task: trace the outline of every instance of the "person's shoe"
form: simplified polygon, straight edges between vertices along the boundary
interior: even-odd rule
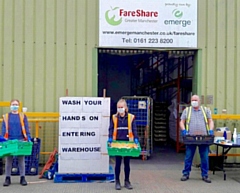
[[[211,183],[211,180],[207,177],[209,176],[204,176],[203,175],[202,180],[207,183]]]
[[[3,185],[4,186],[9,186],[11,184],[11,180],[10,177],[6,177],[5,181]]]
[[[116,181],[115,186],[116,191],[117,190],[121,190],[121,186],[120,181]]]
[[[186,181],[190,178],[189,177],[188,175],[184,175],[181,177],[181,181]]]
[[[131,185],[130,181],[125,181],[125,185],[124,183],[125,188],[129,189],[133,189],[132,185]]]
[[[26,181],[24,176],[21,176],[20,180],[20,184],[23,186],[26,186],[27,185],[27,181]]]

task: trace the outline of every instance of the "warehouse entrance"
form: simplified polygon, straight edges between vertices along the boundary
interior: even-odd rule
[[[193,88],[193,83],[197,86],[196,79],[195,57],[197,52],[196,50],[157,50],[135,49],[116,49],[98,48],[98,96],[102,96],[103,92],[103,89],[106,89],[107,96],[111,97],[111,114],[116,113],[116,104],[119,98],[123,96],[147,96],[153,98],[152,113],[152,131],[151,135],[154,148],[155,147],[164,145],[181,140],[177,134],[177,121],[182,108],[189,103],[192,92],[197,92]],[[176,148],[179,150],[180,146]]]

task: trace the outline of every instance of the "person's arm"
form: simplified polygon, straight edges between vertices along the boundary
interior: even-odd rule
[[[183,119],[182,118],[179,124],[179,126],[181,130],[185,130],[185,120]]]
[[[29,128],[28,119],[26,115],[24,115],[24,124],[26,132],[26,134],[29,140],[30,138],[31,140],[31,136]]]
[[[6,132],[6,127],[4,119],[2,122],[2,134],[3,138]]]
[[[214,123],[212,119],[211,118],[209,119],[208,120],[209,129],[212,130],[214,129]]]
[[[134,138],[135,139],[139,140],[138,139],[137,126],[136,125],[135,116],[132,122],[132,130]]]
[[[185,130],[185,126],[186,116],[186,109],[184,109],[183,113],[182,111],[181,119],[179,125],[179,126],[181,130]]]
[[[213,130],[214,128],[214,123],[211,116],[211,112],[210,109],[207,109],[206,115],[207,117],[209,128],[209,130]]]
[[[111,138],[113,138],[113,134],[114,128],[113,121],[111,118],[109,128],[109,133],[108,137]]]

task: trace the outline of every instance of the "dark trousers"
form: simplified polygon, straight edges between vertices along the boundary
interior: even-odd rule
[[[122,156],[116,156],[115,159],[115,177],[116,181],[119,181],[119,179],[121,168]],[[124,163],[125,181],[129,181],[130,171],[130,157],[126,156],[127,157],[123,157]]]

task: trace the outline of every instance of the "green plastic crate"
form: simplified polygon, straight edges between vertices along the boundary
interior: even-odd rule
[[[16,153],[18,150],[18,140],[7,140],[9,141],[0,142],[0,157],[3,157],[11,155],[12,153]]]
[[[32,153],[32,148],[33,144],[32,142],[22,141],[18,141],[17,146],[18,144],[18,148],[17,152],[11,154],[11,155],[16,156],[24,156],[31,155]]]
[[[139,143],[138,142],[138,147],[136,148],[124,148],[110,147],[107,142],[107,148],[109,157],[110,156],[124,156],[139,157],[141,153],[141,148]],[[126,141],[113,141],[112,144],[116,143],[125,144],[134,144],[134,142]]]

